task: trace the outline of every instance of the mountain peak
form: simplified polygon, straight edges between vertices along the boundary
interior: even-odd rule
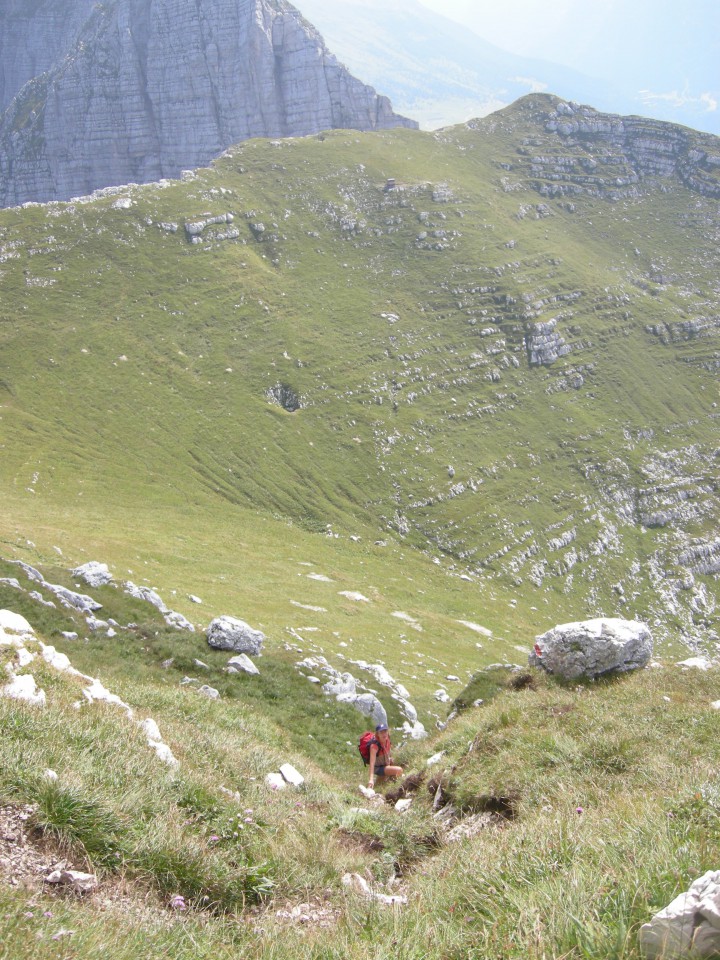
[[[183,168],[202,166],[231,144],[248,138],[300,136],[331,128],[377,129],[417,124],[392,112],[390,101],[351,75],[326,47],[319,33],[285,0],[207,0],[201,8],[174,0],[118,0],[113,4],[89,5],[83,0],[71,3],[63,33],[50,40],[58,12],[55,0],[44,0],[32,14],[10,10],[0,17],[0,56],[8,63],[1,91],[6,98],[0,132],[0,204],[8,206],[31,200],[64,199],[105,186],[177,176]],[[12,42],[14,53],[5,60],[6,46]]]

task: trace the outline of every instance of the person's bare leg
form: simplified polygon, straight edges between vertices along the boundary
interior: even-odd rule
[[[388,765],[390,766],[385,766],[383,775],[376,778],[376,782],[382,783],[387,779],[395,779],[403,775],[403,768],[395,765]]]

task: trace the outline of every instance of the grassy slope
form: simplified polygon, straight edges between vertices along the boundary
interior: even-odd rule
[[[269,916],[260,934],[233,921],[196,919],[152,933],[156,955],[343,956],[635,956],[635,926],[717,856],[712,680],[660,672],[574,693],[545,683],[537,692],[501,694],[480,712],[468,711],[436,742],[406,748],[411,768],[442,746],[455,792],[517,794],[520,817],[511,827],[425,858],[433,824],[426,798],[407,819],[354,820],[355,740],[363,719],[326,701],[292,667],[301,650],[382,662],[406,685],[428,728],[448,712],[432,698],[440,682],[461,699],[479,688],[478,667],[502,659],[521,662],[534,634],[560,621],[615,611],[650,619],[670,656],[681,629],[708,643],[714,613],[660,601],[652,558],[672,572],[681,545],[715,530],[713,454],[717,443],[713,339],[677,337],[664,344],[648,327],[718,312],[713,204],[676,186],[612,204],[589,197],[547,202],[553,216],[536,218],[537,195],[517,144],[542,133],[521,108],[466,129],[431,135],[405,131],[244,144],[187,183],[127,189],[133,207],[114,210],[113,199],[0,212],[0,484],[0,555],[42,565],[48,579],[72,585],[67,568],[90,558],[107,561],[117,576],[156,586],[168,604],[204,624],[219,612],[242,616],[269,635],[260,678],[228,678],[200,635],[181,638],[108,587],[99,598],[121,623],[139,620],[141,630],[85,642],[83,625],[0,585],[0,606],[20,610],[54,644],[61,629],[79,629],[81,640],[65,651],[141,710],[154,715],[183,764],[180,783],[156,770],[132,727],[121,733],[125,766],[114,784],[106,752],[109,718],[71,713],[77,691],[46,673],[41,679],[56,699],[42,716],[3,705],[3,796],[50,802],[39,776],[46,765],[62,766],[63,787],[91,792],[88,828],[96,834],[105,814],[122,826],[121,869],[156,897],[206,888],[231,908],[238,903],[236,846],[213,850],[208,841],[234,814],[219,785],[235,788],[266,823],[244,852],[267,867],[278,900],[329,895],[342,912],[336,934],[287,932]],[[418,855],[420,863],[403,877],[412,901],[405,913],[370,909],[339,890],[342,870],[369,868],[381,880]],[[135,957],[146,933],[69,903],[57,922],[77,930],[78,956],[94,956],[106,942]],[[528,367],[524,345],[528,307],[539,321],[556,316],[573,352],[549,368]],[[676,528],[641,528],[636,515],[656,483],[686,492],[698,511]],[[270,804],[255,780],[287,755],[310,776],[308,794]],[[21,957],[40,920],[28,921],[24,896],[3,892],[4,956]],[[188,245],[183,221],[232,210],[243,240]],[[207,705],[176,684],[198,656],[224,700]],[[306,401],[292,414],[268,403],[264,391],[285,382]],[[339,830],[381,835],[385,851],[370,855]],[[163,857],[170,848],[185,851],[190,868],[184,876]],[[147,805],[147,820],[124,834],[136,798]],[[456,621],[470,620],[494,631],[490,640]],[[432,200],[439,182],[453,190],[450,203]],[[343,599],[339,590],[360,590],[371,603]],[[576,537],[568,549],[550,542],[571,529]],[[390,175],[406,187],[394,194],[381,191]],[[179,801],[192,795],[198,810],[187,818]],[[391,615],[398,610],[415,617],[422,632]],[[156,226],[165,220],[181,224],[177,235]],[[578,371],[586,381],[579,391],[567,386]],[[716,581],[698,577],[713,598]],[[259,241],[249,223],[266,227]]]
[[[288,542],[306,556],[302,533],[332,528],[373,540],[403,514],[411,524],[407,543],[479,578],[483,611],[503,632],[524,627],[531,606],[548,605],[547,621],[623,609],[610,585],[625,578],[636,615],[670,621],[650,587],[648,574],[629,576],[627,556],[673,558],[666,530],[639,534],[637,524],[617,523],[607,488],[628,486],[624,496],[637,498],[646,459],[695,445],[709,453],[715,429],[711,403],[717,392],[712,374],[692,360],[712,356],[707,342],[660,344],[646,326],[706,313],[712,301],[713,259],[705,237],[711,204],[680,189],[619,203],[579,197],[573,215],[555,201],[551,217],[517,219],[520,206],[537,206],[538,195],[522,177],[506,192],[501,164],[513,159],[528,120],[520,110],[498,125],[431,135],[399,130],[372,136],[336,132],[323,138],[241,145],[191,183],[133,190],[131,210],[112,209],[113,197],[90,204],[3,212],[3,241],[11,255],[3,269],[3,477],[6,539],[30,534],[46,551],[53,542],[74,557],[96,545],[103,558],[129,567],[139,554],[161,586],[199,591],[210,565],[234,566],[241,551],[256,577],[268,563],[268,581],[288,581],[264,541]],[[555,295],[580,294],[574,301],[541,305],[534,320],[557,317],[574,352],[550,368],[528,368],[524,350],[525,305]],[[187,244],[181,227],[184,219],[233,210],[244,243]],[[566,558],[548,551],[548,541],[575,527],[581,562],[571,578],[551,570]],[[288,383],[308,404],[294,415],[266,403],[265,390],[277,382]],[[646,279],[667,247],[675,282],[652,288]],[[539,587],[523,550],[533,544],[552,568]],[[601,559],[591,559],[610,521],[619,527],[617,547]],[[711,531],[714,522],[705,505],[679,540]],[[417,236],[445,230],[444,250],[426,249]],[[433,185],[444,182],[454,191],[451,203],[432,202]],[[212,572],[208,586],[222,606],[231,600]],[[451,485],[472,480],[478,489],[447,500]],[[519,600],[524,616],[505,617],[508,592]],[[582,371],[584,389],[567,389],[567,371]],[[383,194],[381,186],[392,173],[407,189]],[[463,605],[477,605],[477,592],[461,586]],[[157,228],[163,220],[182,224],[176,235]],[[435,609],[446,584],[442,578],[428,607]],[[259,241],[248,225],[257,221],[267,227]],[[265,618],[279,598],[262,596]],[[381,562],[369,581],[388,578]],[[652,442],[634,439],[651,428]]]
[[[98,705],[74,709],[82,684],[35,665],[32,670],[49,697],[41,712],[0,700],[0,788],[6,801],[37,804],[32,823],[75,864],[98,871],[111,902],[122,889],[138,907],[75,901],[0,886],[3,959],[52,956],[62,929],[74,957],[96,957],[109,946],[121,957],[234,955],[295,958],[386,957],[637,957],[637,927],[701,872],[715,867],[720,849],[717,719],[709,704],[718,691],[715,676],[681,672],[671,664],[611,682],[566,686],[538,677],[533,688],[501,691],[488,705],[466,712],[431,743],[405,748],[403,759],[410,770],[423,772],[428,752],[445,750],[430,791],[427,772],[409,814],[357,812],[354,764],[323,749],[303,747],[272,707],[268,683],[261,702],[245,695],[212,703],[173,682],[175,674],[139,665],[162,650],[148,617],[135,644],[133,670],[127,662],[128,635],[92,651],[77,642],[68,649],[77,665],[104,660],[103,680],[136,708],[136,719],[153,716],[182,766],[168,771],[153,758],[136,726],[115,709]],[[453,845],[441,842],[431,806],[437,785],[466,818],[506,797],[514,818]],[[364,873],[383,889],[394,876],[409,905],[397,910],[370,905],[345,890],[339,879],[346,870]],[[273,794],[262,785],[266,773],[289,758],[308,780],[302,791]],[[333,911],[332,928],[290,924],[275,912],[308,902]],[[173,896],[182,895],[189,908],[179,915],[163,911]],[[43,631],[48,640],[61,624],[50,610]],[[107,605],[120,617],[125,600],[109,596]],[[190,656],[187,641],[177,639],[176,656]],[[311,711],[301,706],[296,725],[305,726]],[[41,776],[48,767],[60,774],[54,785]],[[239,792],[233,800],[220,787]]]

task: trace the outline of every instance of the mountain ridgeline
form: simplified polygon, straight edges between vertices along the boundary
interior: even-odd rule
[[[0,205],[7,206],[33,200],[65,199],[109,185],[157,180],[206,163],[231,144],[248,138],[304,135],[332,128],[378,129],[417,124],[393,113],[389,101],[349,74],[327,49],[318,33],[286,0],[209,0],[201,5],[172,0],[113,0],[109,2],[41,0],[31,4],[12,1],[0,13]]]
[[[321,550],[333,564],[311,589],[344,582],[367,601],[344,611],[353,634],[392,668],[402,658],[408,625],[430,622],[445,643],[463,650],[459,623],[479,620],[498,638],[521,645],[554,623],[612,614],[647,621],[658,641],[714,650],[717,644],[718,522],[718,371],[720,367],[720,141],[667,123],[606,115],[547,95],[533,95],[488,118],[430,134],[413,130],[335,131],[312,137],[242,142],[182,181],[111,189],[79,202],[6,210],[0,214],[0,375],[6,541],[27,537],[80,559],[89,536],[98,559],[132,568],[142,556],[163,591],[178,583],[209,596],[220,610],[234,602],[271,637],[284,631],[298,563]],[[297,597],[313,612],[328,609],[320,592]]]

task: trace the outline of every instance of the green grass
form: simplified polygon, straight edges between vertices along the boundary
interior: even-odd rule
[[[533,687],[501,689],[488,704],[467,710],[430,741],[405,749],[406,769],[422,775],[409,813],[364,812],[330,751],[308,757],[258,703],[208,702],[185,690],[170,689],[142,670],[118,689],[129,702],[154,716],[182,766],[174,771],[157,763],[134,725],[119,712],[99,706],[73,710],[78,682],[37,667],[38,680],[48,693],[48,707],[38,711],[1,700],[0,790],[6,803],[35,803],[31,825],[72,864],[97,870],[107,895],[119,884],[145,908],[129,919],[120,938],[117,910],[98,911],[98,900],[60,901],[50,895],[1,889],[4,945],[22,928],[47,941],[59,929],[72,928],[77,956],[94,956],[101,943],[114,943],[126,957],[137,956],[142,932],[151,934],[150,957],[194,939],[199,955],[237,950],[256,957],[390,956],[390,943],[403,957],[507,957],[637,958],[638,927],[703,871],[714,868],[720,848],[720,812],[714,674],[684,673],[667,661],[663,667],[603,682],[567,685],[537,674]],[[432,808],[437,786],[462,817],[503,808],[500,799],[509,798],[512,817],[457,843],[446,843]],[[395,909],[376,907],[346,891],[340,879],[346,870],[366,875],[383,890],[395,879],[409,904]],[[330,941],[326,927],[287,925],[275,912],[306,902],[331,905],[335,911]],[[271,794],[262,777],[283,758],[295,763],[308,778],[302,791]],[[188,908],[179,914],[164,909],[179,894]],[[425,756],[445,750],[441,763],[426,770]],[[48,766],[59,774],[54,784],[42,776]],[[26,956],[17,942],[7,957]],[[234,800],[220,786],[239,793]]]
[[[179,922],[160,914],[125,923],[87,903],[55,906],[79,957],[99,956],[108,942],[119,956],[229,956],[311,958],[637,957],[637,927],[703,870],[717,865],[715,713],[712,676],[679,675],[670,664],[689,647],[715,653],[717,576],[689,573],[679,560],[688,546],[717,539],[717,332],[689,335],[683,322],[717,315],[716,204],[672,181],[644,182],[636,197],[544,197],[532,156],[595,154],[607,184],[617,172],[598,147],[558,141],[543,128],[547,98],[529,98],[478,125],[429,134],[404,130],[241,144],[188,182],[128,189],[130,210],[113,209],[113,199],[0,211],[0,578],[17,577],[24,591],[0,583],[0,606],[24,614],[42,638],[158,724],[181,764],[179,772],[160,767],[136,728],[108,708],[72,706],[82,695],[74,680],[36,669],[51,704],[40,713],[0,700],[0,799],[37,804],[36,822],[49,842],[161,908],[175,892],[193,906]],[[403,721],[396,701],[352,660],[382,663],[405,688],[432,738],[400,747],[405,768],[419,773],[431,752],[447,751],[435,774],[465,815],[507,797],[516,819],[457,845],[436,847],[431,795],[423,784],[408,815],[359,813],[357,738],[367,721],[327,698],[295,666],[308,655],[321,655],[378,691],[396,728]],[[493,663],[523,664],[536,635],[558,623],[600,615],[634,616],[649,622],[666,669],[576,689],[541,678],[535,689],[513,690]],[[108,562],[117,585],[92,590],[118,633],[90,632],[79,613],[38,603],[15,559],[40,567],[47,580],[77,589],[69,570],[89,559]],[[219,613],[240,617],[267,634],[258,678],[224,673],[228,655],[208,649],[203,629]],[[2,958],[49,955],[53,929],[22,893],[1,888]],[[385,885],[396,873],[410,902],[398,912],[361,902],[339,882],[345,871],[366,872]],[[526,339],[533,323],[552,320],[573,351],[550,366],[529,365]],[[188,244],[184,220],[233,211],[242,242]],[[151,587],[198,626],[195,635],[171,630],[153,608],[122,593],[123,579]],[[339,910],[333,930],[289,927],[276,910],[325,897]],[[301,794],[267,794],[263,777],[289,759],[309,780]],[[266,399],[275,383],[287,384],[304,404],[290,413]],[[212,704],[179,681],[188,674],[221,690]],[[238,792],[253,821],[237,831],[237,805],[219,787]],[[449,203],[432,200],[440,182],[453,190]],[[47,767],[61,775],[55,787],[42,778]],[[438,733],[453,705],[461,714]],[[382,192],[391,175],[404,189]],[[249,225],[267,226],[259,241]]]

